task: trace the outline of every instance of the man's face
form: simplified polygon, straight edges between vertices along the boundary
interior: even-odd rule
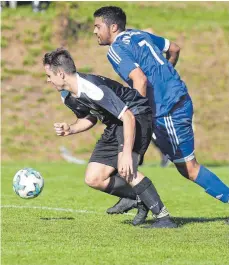
[[[64,89],[64,80],[60,72],[57,72],[57,74],[54,73],[51,68],[50,65],[46,65],[44,66],[47,78],[47,82],[52,84],[55,87],[57,91],[60,91]]]
[[[104,21],[102,17],[96,17],[94,23],[94,29],[93,33],[97,36],[99,46],[100,45],[110,45],[111,43],[111,32],[110,28]]]

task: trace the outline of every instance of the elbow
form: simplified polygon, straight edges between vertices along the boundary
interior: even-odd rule
[[[132,111],[128,110],[127,113],[129,117],[129,118],[131,121],[131,122],[135,128],[135,126],[136,120],[134,114],[133,115]]]
[[[181,49],[180,46],[179,47],[176,43],[174,46],[174,52],[178,54],[179,54]]]
[[[140,79],[140,80],[142,87],[146,87],[147,85],[147,78],[145,74],[143,74]]]
[[[144,97],[146,97],[146,90],[148,81],[146,76],[143,74],[139,80],[139,86],[138,84],[139,89],[138,90],[140,94]]]
[[[124,122],[128,120],[131,121],[132,124],[135,124],[136,120],[135,122],[135,117],[133,113],[128,108],[123,115],[122,114],[121,120]]]
[[[173,42],[170,44],[169,53],[172,53],[179,54],[181,49],[180,46],[179,46],[175,43]]]

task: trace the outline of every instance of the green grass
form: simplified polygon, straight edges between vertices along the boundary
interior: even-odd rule
[[[29,72],[27,70],[21,69],[12,69],[4,68],[4,71],[9,74],[16,75],[25,75]]]
[[[85,167],[68,164],[63,162],[53,163],[20,162],[16,163],[9,162],[2,164],[2,265],[20,265],[29,264],[44,265],[103,264],[124,265],[128,264],[139,265],[147,264],[190,265],[224,265],[229,264],[228,238],[228,227],[225,223],[225,219],[228,215],[228,206],[206,195],[200,188],[184,179],[177,174],[174,168],[161,169],[157,167],[142,167],[141,171],[151,178],[157,187],[164,202],[174,217],[175,221],[179,224],[179,228],[174,230],[146,230],[130,225],[134,212],[130,215],[108,216],[105,212],[106,208],[115,203],[117,199],[104,193],[92,189],[86,186],[83,182]],[[12,190],[12,179],[17,170],[26,166],[33,167],[41,172],[45,180],[45,186],[43,192],[38,198],[31,200],[20,199]],[[228,167],[212,169],[228,184]],[[85,209],[87,213],[77,212]],[[150,222],[151,215],[147,221]]]
[[[90,66],[86,66],[79,68],[78,71],[84,73],[92,73],[93,72],[93,68]]]
[[[8,44],[8,41],[6,37],[2,36],[1,37],[1,48],[7,48]]]

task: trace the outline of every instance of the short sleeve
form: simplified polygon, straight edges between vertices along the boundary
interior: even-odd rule
[[[133,70],[139,66],[135,60],[131,52],[129,51],[124,47],[120,45],[116,44],[117,45],[112,45],[109,50],[107,56],[113,67],[116,72],[126,81],[130,80],[129,79],[129,75],[131,72]]]
[[[169,40],[159,36],[157,36],[153,34],[149,33],[149,35],[154,44],[163,52],[167,52],[169,48],[170,44],[170,41]]]
[[[114,116],[120,120],[122,116],[125,111],[128,107],[126,105],[116,94],[109,86],[103,82],[100,85],[97,81],[96,83],[95,77],[91,76],[90,75],[88,79],[81,78],[80,83],[81,87],[81,91],[80,95],[79,100],[85,100],[92,106],[94,104],[113,115]]]

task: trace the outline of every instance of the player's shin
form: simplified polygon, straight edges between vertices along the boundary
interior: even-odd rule
[[[200,169],[197,177],[195,181],[198,185],[205,189],[206,193],[207,193],[213,197],[225,203],[229,203],[229,187],[224,184],[216,175],[203,166],[200,166]]]
[[[105,192],[112,195],[123,198],[128,198],[134,200],[136,200],[136,194],[132,187],[122,178],[117,174],[113,174],[115,175],[110,176],[110,181],[107,187],[104,191]]]
[[[160,198],[160,197],[156,189],[150,179],[146,177],[144,177],[138,184],[133,187],[133,188],[138,196],[139,196],[141,200],[152,212],[157,218],[161,218],[167,216],[169,216],[169,212],[168,212]]]

